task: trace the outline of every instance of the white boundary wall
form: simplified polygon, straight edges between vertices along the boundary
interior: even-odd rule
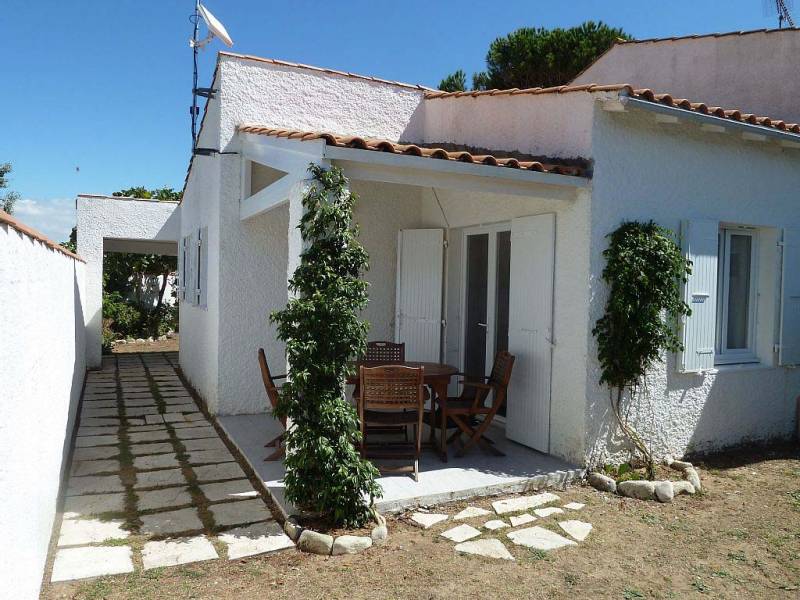
[[[45,565],[61,480],[85,373],[84,290],[85,264],[0,220],[0,306],[3,312],[3,325],[0,329],[0,492],[0,587],[2,596],[21,600],[37,598]]]

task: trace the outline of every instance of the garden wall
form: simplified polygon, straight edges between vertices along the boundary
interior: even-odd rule
[[[0,210],[0,306],[3,312],[3,322],[0,331],[0,483],[0,582],[1,596],[22,600],[38,597],[56,510],[60,484],[64,470],[85,373],[85,332],[83,311],[85,264],[81,259]]]

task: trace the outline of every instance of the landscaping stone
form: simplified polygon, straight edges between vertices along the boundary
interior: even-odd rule
[[[211,505],[209,509],[213,516],[217,527],[239,525],[262,521],[267,521],[272,520],[272,515],[262,500],[258,499],[246,500],[229,503]]]
[[[664,481],[658,481],[654,482],[654,490],[655,498],[660,502],[665,503],[672,502],[674,495],[673,485],[671,481],[666,480]]]
[[[241,479],[246,477],[238,463],[233,462],[202,466],[193,467],[194,472],[200,482],[205,482],[232,479]]]
[[[498,515],[516,512],[526,511],[530,509],[545,504],[560,500],[559,496],[548,492],[537,494],[537,495],[517,497],[493,502],[492,506]]]
[[[463,542],[455,546],[455,551],[461,553],[482,556],[488,558],[514,561],[515,559],[500,540],[496,539],[483,539],[481,540]]]
[[[147,515],[139,515],[142,522],[140,529],[141,533],[152,535],[164,535],[186,533],[193,531],[198,531],[203,529],[203,525],[197,513],[196,509],[194,507],[177,510],[157,513]]]
[[[373,545],[372,537],[348,535],[343,535],[335,538],[332,547],[332,555],[356,554],[365,550]]]
[[[204,450],[189,452],[188,457],[190,464],[197,464],[220,463],[229,462],[234,460],[231,454],[226,450]]]
[[[107,475],[103,476],[93,476],[71,477],[69,480],[66,496],[89,494],[94,494],[110,492],[119,492],[124,491],[124,487],[120,478],[118,475]]]
[[[296,542],[304,529],[297,521],[294,516],[291,516],[285,520],[283,526],[283,530],[290,539]]]
[[[459,543],[471,539],[480,535],[480,531],[469,525],[463,524],[445,531],[439,535],[457,543]]]
[[[334,541],[332,536],[306,529],[302,531],[296,546],[301,550],[312,553],[326,555],[330,555]]]
[[[74,461],[72,468],[72,475],[78,476],[98,474],[99,473],[115,473],[120,471],[120,463],[116,460],[105,459],[105,460]]]
[[[388,537],[388,529],[386,520],[383,516],[376,512],[374,514],[377,524],[372,530],[370,536],[376,546],[383,544]]]
[[[148,491],[141,491],[137,492],[138,499],[137,506],[139,511],[156,509],[173,508],[179,506],[192,504],[192,497],[186,488],[178,487],[170,487],[170,488]]]
[[[484,509],[479,507],[468,507],[453,516],[453,520],[460,520],[470,518],[479,517],[491,514],[490,511]]]
[[[142,553],[143,566],[145,570],[161,567],[165,567],[220,558],[211,542],[204,536],[197,537],[160,541],[153,541],[145,543]]]
[[[568,520],[559,522],[559,526],[569,535],[574,539],[578,541],[584,541],[593,528],[591,524],[577,520]]]
[[[694,487],[690,482],[686,481],[674,481],[672,483],[673,491],[674,495],[685,494],[693,495],[696,491]]]
[[[227,531],[219,535],[219,540],[227,545],[228,560],[231,560],[261,554],[273,552],[294,547],[292,540],[285,534],[277,523],[273,521],[266,523],[260,523]]]
[[[183,474],[181,469],[168,469],[163,470],[144,472],[140,472],[136,474],[136,482],[133,488],[137,490],[144,488],[180,485],[186,485],[187,482]]]
[[[684,470],[684,477],[694,488],[696,492],[702,492],[702,486],[700,478],[698,473],[694,467],[690,466]]]
[[[554,514],[563,514],[564,510],[559,507],[548,507],[540,509],[536,509],[533,511],[535,515],[541,518],[547,517]]]
[[[138,470],[160,469],[177,467],[181,466],[178,460],[173,454],[158,454],[154,455],[137,456],[133,460],[133,467]]]
[[[612,478],[604,474],[594,472],[589,474],[588,479],[589,484],[597,490],[605,492],[616,493],[617,489],[616,481]]]
[[[129,537],[129,532],[122,528],[125,522],[120,520],[104,521],[93,519],[63,519],[58,540],[58,547],[89,544],[94,543],[100,543],[110,539],[123,539]]]
[[[618,490],[621,495],[633,498],[644,500],[653,499],[655,494],[654,485],[653,481],[639,480],[623,481],[618,485]]]
[[[571,502],[569,503],[564,505],[563,508],[571,510],[576,511],[583,509],[585,506],[585,504],[576,502]]]
[[[125,493],[111,493],[107,494],[74,496],[70,496],[65,499],[63,518],[67,519],[71,519],[109,512],[123,512],[125,509]]]
[[[426,513],[416,512],[411,515],[410,519],[413,524],[424,529],[428,529],[434,525],[448,519],[448,515],[444,514]]]
[[[507,535],[515,544],[539,550],[546,551],[572,545],[576,545],[576,542],[562,536],[542,527],[536,526],[524,529],[508,533]]]
[[[509,527],[508,523],[504,522],[505,521],[498,519],[494,519],[496,520],[491,520],[484,523],[483,527],[491,531]]]
[[[536,517],[528,513],[517,516],[511,516],[510,518],[511,526],[514,527],[532,522],[536,520]]]
[[[135,444],[131,444],[129,448],[131,453],[135,456],[139,456],[164,453],[169,453],[174,452],[174,448],[171,442],[155,442],[157,443]]]
[[[93,436],[77,437],[75,443],[75,448],[80,448],[100,446],[111,445],[115,445],[119,443],[119,438],[115,435],[105,435],[101,436]]]
[[[199,487],[203,493],[210,502],[215,502],[227,500],[239,500],[258,497],[258,492],[254,490],[252,485],[249,480],[244,479],[225,482],[203,484]]]
[[[128,546],[119,546],[115,547],[84,547],[61,549],[57,551],[53,566],[51,581],[56,582],[133,572],[132,549]]]

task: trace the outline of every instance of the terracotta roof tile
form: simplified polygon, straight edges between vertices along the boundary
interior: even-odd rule
[[[747,113],[734,109],[727,109],[719,107],[710,107],[706,104],[701,102],[693,102],[687,99],[675,98],[669,94],[655,92],[649,89],[634,89],[630,84],[611,84],[607,85],[593,84],[584,84],[580,85],[569,85],[546,88],[538,88],[499,90],[490,90],[455,92],[429,92],[425,94],[426,99],[432,99],[511,95],[529,95],[560,94],[576,92],[592,92],[615,91],[622,95],[650,102],[726,119],[775,129],[792,133],[800,133],[800,124],[790,123],[765,116],[760,116]]]
[[[274,128],[250,124],[242,124],[236,129],[240,132],[304,141],[323,139],[330,146],[343,147],[444,160],[449,160],[477,164],[573,176],[587,176],[586,170],[582,166],[574,165],[564,165],[534,160],[523,160],[513,157],[499,157],[492,154],[474,154],[465,150],[448,150],[438,147],[431,148],[421,145],[400,143],[388,140],[355,136],[343,136],[322,132],[312,132]]]
[[[4,211],[0,210],[0,224],[5,224],[19,232],[31,238],[41,242],[50,248],[78,261],[82,262],[86,262],[83,258],[63,247],[38,231],[30,227]]]

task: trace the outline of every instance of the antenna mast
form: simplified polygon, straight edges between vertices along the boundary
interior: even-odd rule
[[[199,0],[195,0],[195,9],[193,15],[189,18],[193,25],[192,49],[193,51],[193,73],[192,96],[192,105],[190,109],[191,117],[192,151],[196,150],[197,140],[197,119],[199,112],[198,104],[197,100],[198,96],[197,92],[198,78],[198,32],[200,15],[199,14]]]
[[[778,19],[778,28],[782,29],[784,20],[790,27],[795,27],[793,19],[789,10],[789,5],[791,5],[791,0],[787,4],[787,0],[774,0],[774,2],[770,2],[770,4],[774,4],[774,11]]]

